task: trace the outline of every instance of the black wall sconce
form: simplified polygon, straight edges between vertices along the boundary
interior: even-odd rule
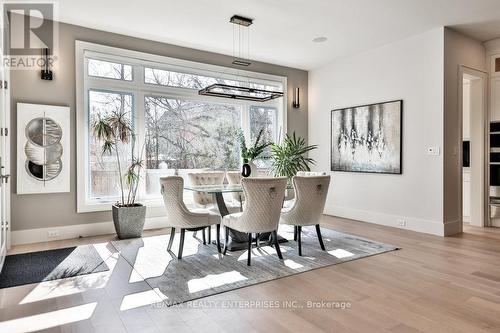
[[[292,106],[295,108],[300,108],[300,98],[299,94],[300,92],[299,87],[294,88],[293,99]]]
[[[53,78],[53,73],[50,69],[51,62],[50,55],[50,51],[47,47],[42,50],[42,55],[44,58],[44,67],[41,71],[41,79],[44,80],[52,80]]]

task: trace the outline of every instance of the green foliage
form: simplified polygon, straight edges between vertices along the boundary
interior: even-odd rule
[[[121,206],[134,206],[140,177],[140,171],[144,165],[142,159],[144,148],[144,144],[139,156],[136,156],[135,149],[136,136],[128,118],[127,112],[121,111],[116,111],[105,117],[98,115],[97,118],[91,125],[94,137],[102,143],[101,152],[102,155],[110,155],[115,154],[117,164],[121,194],[121,202],[116,203]],[[119,148],[119,144],[127,144],[130,143],[132,148],[132,159],[130,163],[126,168],[126,172],[124,176],[122,174]],[[125,177],[125,182],[128,188],[128,192],[127,199],[125,199],[125,190],[122,177]]]
[[[260,130],[254,142],[253,146],[247,147],[245,138],[242,130],[239,128],[237,135],[240,146],[241,156],[245,164],[249,162],[249,161],[257,159],[264,151],[268,146],[272,145],[272,142],[263,140],[261,140],[264,129]]]
[[[286,177],[290,180],[299,171],[310,171],[310,164],[315,164],[315,161],[311,158],[306,157],[306,154],[310,151],[317,148],[317,145],[306,145],[305,139],[301,137],[297,137],[294,132],[292,136],[286,135],[281,143],[272,144],[271,148],[272,154],[271,158],[272,162],[271,170],[274,176],[279,177]]]

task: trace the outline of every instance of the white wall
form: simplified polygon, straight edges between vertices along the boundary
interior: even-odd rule
[[[398,99],[403,99],[403,175],[388,175],[332,172],[333,178],[325,213],[384,225],[397,226],[400,219],[406,220],[406,226],[398,226],[406,229],[443,235],[443,156],[431,156],[426,153],[429,146],[443,147],[443,87],[444,31],[442,27],[419,35],[392,43],[379,48],[337,61],[327,66],[309,72],[309,144],[319,144],[319,148],[310,155],[317,161],[316,170],[330,170],[330,113],[332,109]]]
[[[462,197],[462,163],[459,151],[462,139],[461,134],[461,126],[462,116],[460,112],[459,104],[461,100],[459,93],[463,78],[459,76],[459,70],[462,65],[479,70],[486,70],[485,65],[485,50],[482,43],[461,34],[450,29],[444,29],[444,36],[444,145],[443,154],[444,168],[443,219],[445,226],[445,235],[451,235],[462,231],[462,209],[461,205]]]

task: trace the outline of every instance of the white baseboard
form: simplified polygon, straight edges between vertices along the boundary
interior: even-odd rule
[[[335,205],[325,206],[324,214],[345,218],[371,223],[403,229],[441,236],[450,235],[452,234],[445,234],[445,225],[440,221],[427,220],[418,218],[403,216],[399,216],[377,212],[360,210]],[[449,233],[455,228],[455,225],[449,225]],[[405,220],[405,225],[399,225],[398,220]]]
[[[36,243],[57,240],[72,239],[81,237],[100,236],[98,235],[114,234],[115,232],[114,226],[112,221],[108,222],[93,223],[74,225],[53,227],[11,231],[11,245],[16,245]],[[164,228],[166,225],[165,217],[152,217],[145,220],[144,230],[151,229]],[[49,232],[57,232],[57,236],[53,237],[49,237]]]

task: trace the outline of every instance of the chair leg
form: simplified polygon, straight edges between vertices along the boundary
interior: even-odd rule
[[[229,238],[229,227],[226,226],[225,229],[225,244],[223,253],[225,256],[228,248]]]
[[[247,262],[247,266],[250,266],[251,264],[251,257],[252,241],[252,235],[250,232],[248,235],[248,253]]]
[[[276,229],[274,232],[273,230],[273,235],[274,243],[277,254],[280,260],[281,259],[282,261],[283,257],[280,248],[277,233]]]
[[[194,231],[192,235],[193,238],[196,238],[197,234],[197,231]]]
[[[216,227],[216,241],[217,245],[218,253],[221,253],[220,235],[220,224],[217,224]]]
[[[167,248],[168,251],[170,251],[174,240],[175,234],[175,229],[173,226],[171,229],[171,232]]]
[[[211,244],[211,227],[210,225],[207,229],[208,233],[208,244]]]
[[[301,226],[297,226],[297,234],[298,250],[299,256],[302,256],[302,252],[301,237],[302,228]]]
[[[185,229],[183,228],[181,229],[180,240],[178,256],[178,259],[182,259],[182,255],[184,243],[185,233]]]
[[[297,241],[297,226],[294,226],[294,241]]]
[[[316,231],[317,235],[320,245],[320,246],[323,251],[325,251],[325,247],[323,241],[321,233],[320,226],[318,223],[315,227],[316,227]]]
[[[206,228],[204,228],[200,231],[202,231],[202,235],[203,245],[206,245],[205,229]]]
[[[259,248],[260,246],[260,233],[256,233],[256,247]]]

